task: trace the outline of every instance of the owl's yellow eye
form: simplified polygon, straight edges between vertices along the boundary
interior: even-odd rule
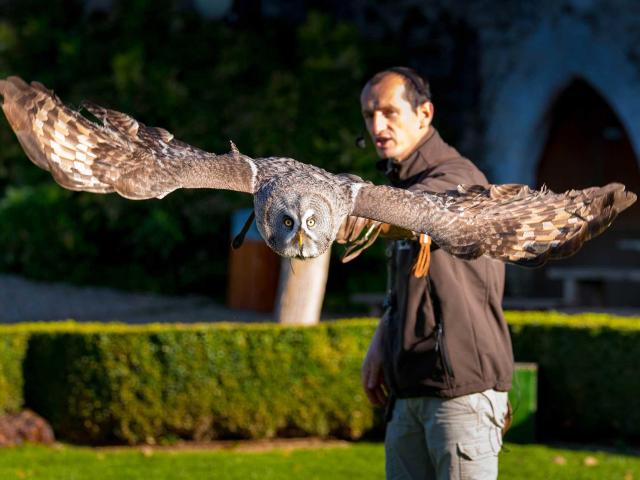
[[[313,217],[311,217],[307,219],[306,223],[309,228],[313,228],[316,224],[316,219]]]
[[[292,228],[294,223],[292,219],[290,217],[286,216],[285,216],[283,220],[284,225],[288,228]]]

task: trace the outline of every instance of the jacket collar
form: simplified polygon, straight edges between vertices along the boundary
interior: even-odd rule
[[[455,149],[444,142],[435,128],[431,127],[429,132],[426,137],[407,158],[399,162],[395,160],[387,159],[383,159],[377,162],[377,167],[384,172],[387,177],[394,186],[404,187],[413,183],[413,179],[448,159],[460,156]]]

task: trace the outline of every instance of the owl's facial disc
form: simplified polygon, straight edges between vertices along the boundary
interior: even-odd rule
[[[333,219],[332,215],[333,207],[331,200],[323,193],[317,193],[308,189],[297,188],[289,183],[285,185],[278,185],[279,188],[266,192],[263,202],[256,205],[256,216],[265,220],[258,223],[258,227],[267,243],[275,252],[282,256],[292,258],[314,258],[325,252],[335,236]]]
[[[328,209],[322,202],[314,201],[303,195],[299,202],[293,201],[278,208],[278,213],[273,212],[276,219],[268,243],[278,253],[286,257],[301,258],[312,258],[321,255],[331,243],[331,237],[332,223],[327,218]]]

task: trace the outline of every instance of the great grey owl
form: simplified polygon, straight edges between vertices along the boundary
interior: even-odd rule
[[[441,247],[453,255],[469,259],[484,255],[520,265],[539,265],[552,258],[564,257],[576,252],[583,242],[604,231],[618,214],[634,202],[637,197],[618,184],[556,194],[548,190],[536,191],[523,185],[463,186],[444,194],[416,193],[387,186],[376,186],[353,175],[330,173],[320,168],[288,158],[252,158],[240,153],[233,145],[230,154],[217,155],[200,150],[176,139],[164,129],[145,126],[126,114],[87,104],[85,108],[103,124],[96,124],[63,104],[59,98],[38,82],[28,84],[17,76],[0,81],[0,93],[4,98],[3,109],[28,157],[38,166],[51,172],[55,180],[65,188],[99,193],[116,192],[129,199],[161,198],[178,188],[202,188],[227,189],[253,194],[257,226],[268,245],[277,253],[286,257],[311,258],[324,253],[334,240],[342,222],[348,215],[364,217],[428,235]]]

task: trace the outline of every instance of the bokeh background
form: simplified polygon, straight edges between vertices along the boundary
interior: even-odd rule
[[[574,0],[527,2],[491,1],[416,1],[259,0],[7,1],[0,1],[0,74],[41,81],[74,107],[86,99],[131,114],[145,124],[165,127],[180,139],[212,152],[226,152],[232,139],[249,156],[289,156],[336,172],[347,171],[381,183],[371,144],[358,149],[355,139],[365,133],[359,109],[359,89],[374,72],[392,65],[410,65],[429,78],[434,94],[435,124],[444,138],[480,166],[495,183],[516,182],[562,190],[620,181],[639,192],[640,104],[640,5],[631,1]],[[252,204],[247,195],[214,191],[177,191],[162,200],[134,202],[113,196],[66,192],[26,159],[3,116],[0,129],[0,271],[39,280],[171,294],[203,294],[223,303],[227,295],[231,214]],[[339,263],[340,248],[334,248],[324,310],[338,314],[358,309],[349,301],[358,293],[385,290],[384,246],[380,243],[349,265]],[[636,205],[607,234],[558,268],[626,269],[640,266],[640,210]],[[508,299],[515,308],[559,306],[561,285],[544,270],[532,271],[509,269]],[[581,305],[630,308],[640,306],[636,282],[605,279],[580,299]]]

